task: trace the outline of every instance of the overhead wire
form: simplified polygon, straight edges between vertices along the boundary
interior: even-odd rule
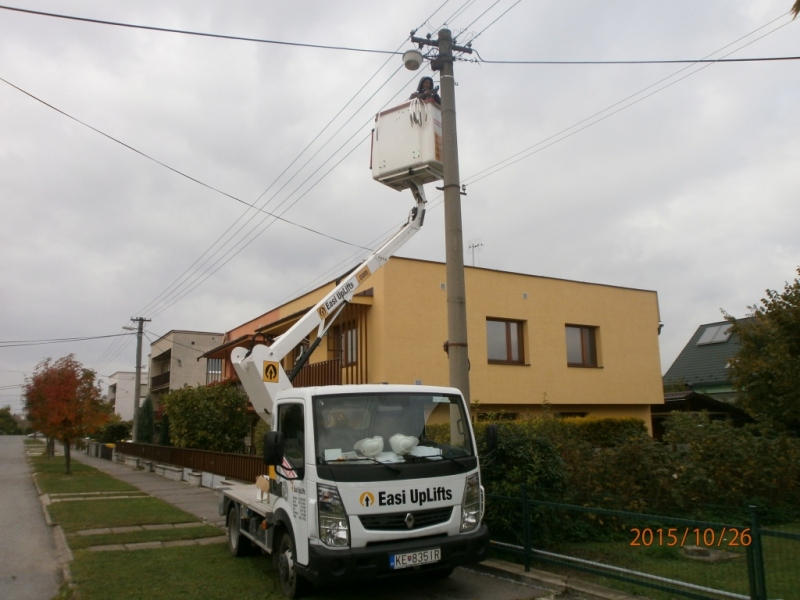
[[[367,53],[388,54],[397,54],[392,51],[341,46],[292,42],[251,37],[237,36],[170,28],[142,25],[67,15],[0,5],[0,9],[34,15],[111,26],[151,31],[220,39],[251,42],[317,49],[346,51]]]
[[[0,348],[45,345],[72,342],[84,341],[117,337],[131,335],[126,333],[127,334],[116,334],[97,336],[88,336],[64,338],[58,338],[38,340],[12,340],[0,341]]]
[[[214,262],[209,269],[213,268],[217,264],[237,248],[242,247],[234,253],[234,257],[245,247],[262,234],[267,229],[277,221],[273,220],[259,231],[257,230],[264,222],[268,220],[270,215],[265,216],[253,227],[221,257]],[[231,237],[219,248],[217,252],[213,253],[204,261],[200,265],[196,271],[184,281],[184,283],[176,287],[171,294],[179,293],[178,289],[185,285],[190,285],[205,273],[199,273],[201,268],[209,262],[215,254],[219,252],[233,240],[235,235],[242,231],[243,228],[254,219],[257,214],[255,214],[237,229]],[[276,211],[296,193],[300,190],[302,186],[308,183],[313,176],[317,173],[344,148],[344,146],[352,140],[358,132],[358,130],[349,138],[327,159],[320,165],[282,201],[272,211]],[[270,201],[276,197],[295,176],[313,160],[330,141],[351,121],[364,105],[361,106],[355,114],[342,125],[316,153],[309,158],[306,162],[270,199]],[[315,182],[300,196],[288,207],[281,212],[280,215],[284,214],[312,189],[322,181],[330,172],[330,170]],[[357,146],[350,150],[344,158],[335,164],[337,166],[358,147]],[[381,87],[378,91],[400,70],[398,69]],[[166,298],[159,303],[161,304],[167,302]],[[376,91],[368,100],[372,98],[378,92]],[[246,241],[248,237],[251,237],[250,241]],[[369,250],[369,248],[361,248],[365,250]],[[227,260],[222,266],[228,262]]]
[[[242,225],[215,251],[211,251],[250,210],[248,208],[202,255],[161,293],[138,313],[143,314],[151,309],[168,302],[170,297],[180,293],[180,289],[190,285],[204,274],[200,271],[212,258],[233,241],[243,228],[257,216],[256,212]],[[265,195],[289,169],[313,144],[320,137],[367,86],[383,69],[393,57],[389,57],[337,113],[268,187],[259,197],[256,201]],[[399,71],[401,67],[399,67],[339,128],[273,195],[263,206],[267,206],[335,137],[358,113]],[[252,228],[228,251],[223,256],[228,256],[236,247],[241,245],[256,229],[268,219],[268,216],[262,218],[256,226]],[[343,146],[332,155],[310,175],[306,177],[305,183],[329,161]],[[278,208],[300,189],[300,185],[279,204]],[[432,13],[429,19],[433,17],[449,0],[445,0],[443,4]],[[213,268],[222,259],[218,259],[205,272]],[[264,229],[270,227],[275,221],[271,221]],[[405,39],[397,49],[398,51],[405,43]],[[260,236],[263,230],[254,236]],[[193,285],[192,289],[198,287]],[[187,295],[182,293],[181,297]],[[285,210],[280,214],[285,214]]]
[[[233,195],[218,189],[167,164],[108,134],[92,126],[47,102],[0,76],[1,81],[49,108],[111,140],[177,174],[211,190],[245,205],[265,213],[294,226],[347,245],[353,245],[348,242],[300,224],[278,216],[255,206]]]
[[[714,61],[702,65],[697,69],[637,99],[636,98],[648,91],[692,68],[691,64],[661,79],[599,111],[515,154],[463,179],[461,183],[472,184],[506,168],[589,127],[600,122],[613,115],[668,87],[711,66],[718,61]],[[781,15],[747,34],[709,54],[704,59],[712,56],[744,40],[767,27],[782,19],[786,15]],[[732,50],[722,58],[729,56],[788,25],[791,21],[781,25],[759,37]],[[608,114],[601,116],[609,111],[613,111]]]

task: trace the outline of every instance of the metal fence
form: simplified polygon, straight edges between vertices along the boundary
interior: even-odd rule
[[[521,557],[527,571],[535,563],[553,568],[588,573],[599,578],[598,582],[632,592],[642,593],[644,587],[652,598],[682,597],[713,600],[723,598],[762,600],[800,598],[800,520],[752,507],[726,514],[724,521],[691,519],[558,503],[529,498],[524,485],[518,497],[487,494],[487,506],[492,532],[492,544],[499,552],[509,552]],[[761,524],[765,518],[771,523],[768,527]]]
[[[115,449],[119,453],[158,463],[188,468],[200,472],[206,472],[232,479],[248,482],[254,482],[259,474],[263,474],[265,469],[262,457],[253,455],[224,453],[127,442],[118,442]]]

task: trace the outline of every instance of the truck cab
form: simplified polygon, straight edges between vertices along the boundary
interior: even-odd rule
[[[362,385],[291,389],[280,393],[275,400],[274,428],[265,439],[265,461],[269,466],[269,475],[250,502],[237,503],[235,493],[221,507],[228,517],[234,555],[240,543],[252,543],[274,554],[284,593],[294,598],[312,583],[325,584],[396,576],[420,571],[446,576],[458,565],[479,562],[488,556],[489,534],[482,520],[484,505],[475,441],[463,397],[455,388],[405,385]]]

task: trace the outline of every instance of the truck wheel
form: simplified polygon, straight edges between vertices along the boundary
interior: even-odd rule
[[[281,534],[274,560],[282,590],[286,597],[292,599],[299,598],[309,590],[310,585],[307,581],[297,574],[294,567],[294,563],[296,554],[294,540],[290,532],[284,530]]]
[[[236,503],[232,503],[228,513],[227,525],[228,529],[228,544],[230,553],[237,558],[248,554],[252,547],[250,540],[241,534],[240,529],[240,520],[239,507]]]

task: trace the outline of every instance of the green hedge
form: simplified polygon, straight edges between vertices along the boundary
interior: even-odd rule
[[[498,538],[521,542],[520,503],[496,497],[519,497],[522,484],[531,499],[606,509],[692,518],[729,520],[746,514],[749,504],[760,506],[772,520],[789,520],[800,517],[800,440],[755,427],[737,428],[701,415],[676,414],[668,419],[665,444],[649,438],[644,422],[634,419],[559,419],[551,417],[496,423],[499,433],[497,452],[486,457],[485,422],[475,425],[482,462],[482,482],[490,498],[486,521]],[[534,515],[534,535],[548,540],[577,541],[606,538],[625,533],[627,525],[620,519],[539,508]]]

